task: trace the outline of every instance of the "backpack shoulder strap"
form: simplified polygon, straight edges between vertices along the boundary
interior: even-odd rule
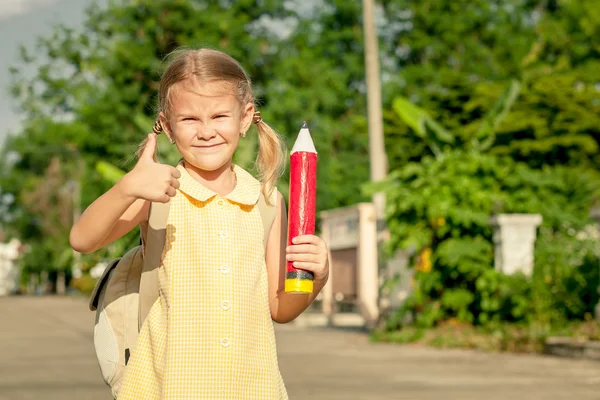
[[[261,217],[263,225],[264,233],[264,242],[265,252],[267,247],[268,239],[271,228],[276,216],[277,210],[278,191],[274,190],[271,196],[271,201],[272,205],[267,204],[264,194],[261,193],[257,204]]]
[[[140,280],[139,295],[138,329],[140,329],[151,308],[158,298],[159,287],[158,276],[158,270],[163,249],[165,244],[167,220],[170,206],[170,202],[166,203],[161,203],[157,202],[150,205],[149,215],[145,235],[142,236],[144,250],[143,255],[143,267]]]

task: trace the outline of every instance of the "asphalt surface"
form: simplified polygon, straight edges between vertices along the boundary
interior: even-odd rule
[[[415,346],[369,343],[366,335],[357,331],[299,327],[292,323],[276,328],[281,370],[291,399],[332,400],[340,399],[389,400],[501,400],[510,399],[537,400],[600,400],[600,363],[543,356],[486,353],[460,350],[440,350]],[[96,362],[92,342],[94,314],[87,310],[85,299],[52,297],[0,297],[0,400],[58,399],[107,400],[112,398],[103,382]]]

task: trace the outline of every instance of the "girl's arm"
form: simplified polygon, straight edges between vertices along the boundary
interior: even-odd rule
[[[269,301],[270,310],[272,319],[278,323],[286,323],[292,321],[298,316],[312,303],[327,281],[328,273],[328,251],[324,241],[315,235],[306,235],[295,238],[299,241],[286,250],[287,240],[287,214],[283,197],[278,193],[277,207],[278,211],[269,235],[266,253],[266,261],[268,273]],[[296,261],[299,268],[310,270],[315,274],[314,281],[313,294],[287,294],[284,289],[287,257],[292,261]]]
[[[90,253],[101,248],[126,234],[143,221],[147,220],[150,203],[154,201],[167,203],[179,187],[180,172],[174,167],[158,163],[155,158],[157,142],[156,134],[150,134],[140,159],[132,171],[127,174],[107,192],[92,203],[75,223],[70,232],[70,243],[73,249],[82,253]]]
[[[71,229],[70,236],[70,243],[73,249],[84,254],[93,252],[109,244],[123,236],[148,218],[149,201],[129,196],[123,188],[126,181],[122,180],[90,205]]]

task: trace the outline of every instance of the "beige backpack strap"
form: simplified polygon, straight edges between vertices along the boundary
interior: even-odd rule
[[[143,268],[140,280],[139,297],[138,329],[140,329],[150,310],[153,305],[159,297],[159,286],[158,271],[166,238],[166,228],[170,203],[151,203],[148,220],[146,234],[142,236],[144,244],[144,257]]]
[[[269,234],[273,223],[275,219],[277,210],[277,196],[273,196],[275,199],[273,206],[268,205],[265,199],[264,194],[261,193],[257,205],[259,209],[263,225],[264,233],[264,240],[265,252],[267,246]]]

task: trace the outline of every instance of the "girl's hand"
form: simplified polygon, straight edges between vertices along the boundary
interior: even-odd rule
[[[300,269],[309,271],[313,273],[315,281],[326,282],[329,274],[328,255],[328,249],[326,243],[320,238],[314,235],[301,235],[292,239],[292,244],[286,248],[286,259],[293,262],[294,267]]]
[[[180,185],[178,179],[181,175],[180,171],[174,167],[158,163],[155,159],[155,155],[157,146],[157,135],[153,134],[149,134],[146,146],[138,162],[132,171],[125,175],[119,183],[126,196],[130,196],[136,199],[142,199],[154,202],[158,202],[167,203],[175,194]]]

